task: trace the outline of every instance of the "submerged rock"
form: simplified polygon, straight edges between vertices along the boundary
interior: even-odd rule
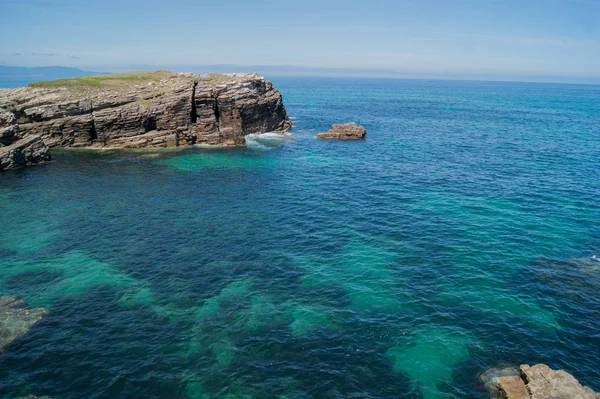
[[[570,374],[561,370],[553,370],[545,364],[531,365],[521,365],[519,371],[515,368],[491,369],[482,374],[481,380],[489,390],[492,398],[513,399],[600,399],[600,395],[589,388],[583,386]]]
[[[320,133],[316,135],[317,138],[328,139],[353,140],[362,139],[366,136],[367,130],[362,126],[358,125],[355,123],[346,123],[342,124],[336,124],[332,125],[329,131],[324,133]]]
[[[285,109],[280,92],[268,81],[256,74],[219,74],[199,75],[159,71],[96,76],[35,83],[24,88],[12,89],[0,89],[0,145],[8,145],[30,136],[40,136],[48,147],[116,147],[120,148],[169,147],[198,144],[215,145],[241,145],[245,143],[245,136],[253,133],[284,132],[293,127]]]
[[[10,344],[18,338],[27,334],[31,327],[49,313],[45,308],[30,308],[26,306],[24,301],[20,298],[15,296],[0,296],[0,353],[5,352],[8,348]]]
[[[499,382],[500,378],[511,377],[520,375],[520,371],[515,367],[507,367],[503,368],[493,368],[488,370],[481,375],[480,379],[483,384],[489,392],[491,398],[496,399],[500,399],[504,397],[499,388]]]
[[[39,136],[29,135],[6,146],[0,147],[0,171],[23,166],[39,164],[47,162],[51,160],[51,156],[48,148]]]

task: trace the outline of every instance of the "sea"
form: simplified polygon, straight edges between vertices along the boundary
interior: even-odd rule
[[[46,307],[50,314],[0,356],[0,398],[11,399],[34,394],[59,399],[104,398],[243,399],[278,398],[489,398],[480,376],[488,369],[542,363],[571,373],[582,383],[600,392],[600,86],[501,82],[274,77],[294,124],[291,137],[250,136],[247,148],[223,149],[190,148],[167,150],[54,150],[52,163],[0,173],[0,295],[20,295],[33,307]],[[317,140],[314,135],[337,123],[354,121],[367,127],[365,141]]]

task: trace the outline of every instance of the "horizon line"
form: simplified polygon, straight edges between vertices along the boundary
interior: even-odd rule
[[[142,64],[131,64],[119,66],[83,66],[49,65],[26,66],[20,65],[0,64],[0,67],[12,68],[35,69],[64,68],[97,74],[104,74],[156,70],[170,70],[177,72],[210,73],[230,73],[253,72],[266,76],[281,77],[343,78],[428,80],[467,81],[520,83],[536,83],[594,85],[600,85],[600,76],[546,75],[518,74],[491,72],[455,72],[405,71],[386,68],[336,67],[325,67],[284,64],[224,64],[182,64],[176,65],[160,64],[156,65]]]

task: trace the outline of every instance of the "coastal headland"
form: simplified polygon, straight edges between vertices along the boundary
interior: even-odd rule
[[[166,71],[155,71],[93,76],[33,83],[26,87],[14,89],[0,89],[0,170],[49,160],[48,148],[153,148],[195,145],[235,146],[245,144],[245,135],[268,132],[285,132],[292,127],[278,90],[261,76],[252,73],[199,75]],[[31,151],[28,142],[36,145],[35,151]]]

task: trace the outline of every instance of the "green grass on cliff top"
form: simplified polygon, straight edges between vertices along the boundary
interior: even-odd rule
[[[160,70],[162,71],[136,72],[131,72],[115,74],[100,75],[63,79],[35,82],[28,85],[28,87],[39,88],[62,88],[60,87],[73,88],[118,87],[133,84],[140,84],[178,77],[176,74],[170,71]],[[225,75],[211,73],[207,75],[211,81],[220,82],[227,80]]]
[[[154,71],[152,72],[132,72],[116,74],[98,75],[73,78],[35,82],[28,85],[28,87],[41,88],[51,88],[66,87],[71,88],[84,87],[117,86],[130,84],[150,82],[175,76],[175,74],[169,71]]]

